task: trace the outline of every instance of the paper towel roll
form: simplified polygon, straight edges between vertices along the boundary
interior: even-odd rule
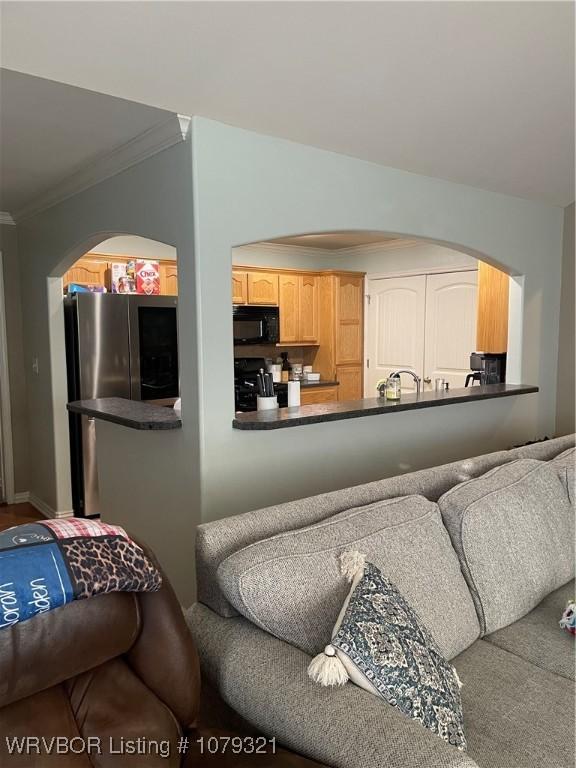
[[[288,407],[300,406],[300,381],[288,381]]]

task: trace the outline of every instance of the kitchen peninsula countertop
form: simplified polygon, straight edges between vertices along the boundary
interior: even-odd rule
[[[167,430],[180,429],[182,425],[181,417],[170,407],[165,407],[123,398],[112,397],[75,401],[67,404],[67,409],[72,412],[111,422],[137,430]]]
[[[382,397],[340,402],[333,402],[270,410],[237,414],[232,423],[233,428],[241,430],[271,430],[346,419],[387,414],[403,411],[412,410],[520,395],[539,392],[538,387],[530,385],[493,384],[484,386],[475,386],[443,392],[428,391],[420,394],[407,394],[395,401],[387,400]]]

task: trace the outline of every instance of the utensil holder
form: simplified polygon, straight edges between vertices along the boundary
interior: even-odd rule
[[[268,397],[257,396],[257,411],[260,411],[276,409],[278,408],[278,401],[277,396],[266,396]]]

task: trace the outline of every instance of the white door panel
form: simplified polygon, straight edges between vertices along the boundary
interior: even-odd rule
[[[477,284],[477,271],[436,274],[427,276],[425,326],[425,356],[424,367],[425,377],[432,380],[431,385],[426,385],[426,389],[434,388],[434,379],[441,378],[448,380],[451,389],[464,387],[466,375],[470,372],[469,363],[470,353],[475,350],[476,340]]]
[[[426,276],[421,275],[401,278],[387,278],[368,281],[369,305],[367,309],[367,326],[366,330],[368,366],[365,377],[365,397],[376,397],[376,385],[379,380],[387,378],[394,370],[401,368],[412,370],[421,377],[423,373],[424,359],[424,336]],[[402,390],[408,392],[415,391],[415,384],[410,376],[402,375]]]

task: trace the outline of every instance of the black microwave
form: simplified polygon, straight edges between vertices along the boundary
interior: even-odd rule
[[[241,345],[275,343],[279,342],[279,309],[275,307],[243,306],[238,306],[233,308],[233,327],[234,345]]]

